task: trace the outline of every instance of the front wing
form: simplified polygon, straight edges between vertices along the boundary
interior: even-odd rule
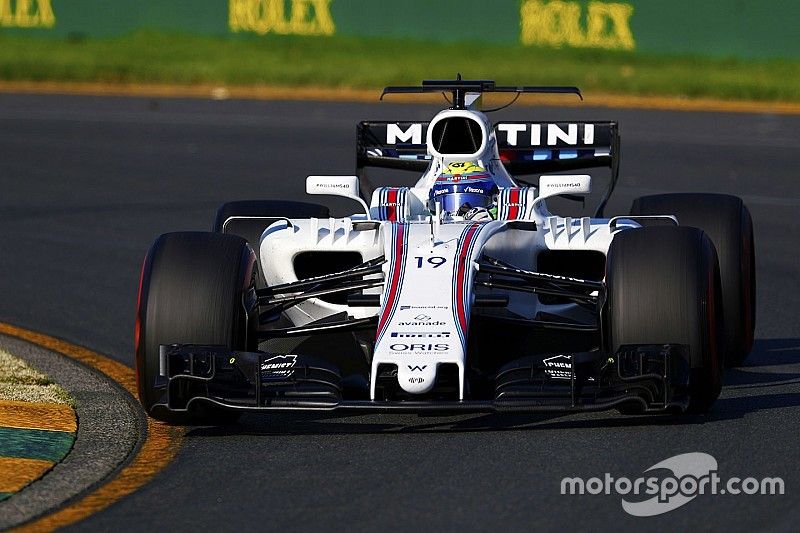
[[[396,397],[386,394],[384,399],[369,400],[369,376],[343,376],[338,368],[326,360],[295,354],[233,351],[223,346],[163,345],[160,352],[160,383],[164,392],[162,400],[154,409],[178,412],[191,410],[203,403],[234,410],[261,411],[304,410],[364,410],[418,412],[427,411],[450,412],[561,412],[604,410],[626,405],[643,412],[684,411],[688,404],[689,370],[686,366],[685,347],[678,345],[625,346],[615,354],[605,354],[599,351],[548,355],[522,358],[505,365],[492,376],[468,378],[469,398],[462,401],[446,396],[446,385],[422,396]],[[382,369],[380,376],[374,376],[388,392],[397,377],[396,369]]]

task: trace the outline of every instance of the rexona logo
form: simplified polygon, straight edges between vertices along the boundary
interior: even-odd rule
[[[289,377],[293,374],[297,356],[296,355],[286,354],[272,357],[264,360],[261,364],[262,379],[284,379]]]
[[[55,15],[51,4],[51,0],[0,0],[0,27],[27,28],[52,28],[56,23]]]
[[[521,4],[520,12],[521,24],[521,42],[525,45],[541,45],[559,48],[563,46],[582,48],[590,48],[634,50],[636,46],[630,25],[630,19],[634,11],[633,6],[627,3],[591,1],[585,8],[585,2],[556,0],[524,0]]]
[[[390,350],[400,352],[441,352],[449,350],[449,344],[443,343],[396,343],[389,346]]]
[[[250,32],[262,35],[270,33],[282,35],[306,35],[329,36],[335,34],[335,26],[330,10],[331,0],[260,0],[229,0],[229,27],[232,32]]]

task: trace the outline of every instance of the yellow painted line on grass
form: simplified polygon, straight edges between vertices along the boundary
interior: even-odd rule
[[[132,461],[111,479],[78,501],[12,531],[51,531],[79,521],[107,507],[145,484],[170,463],[179,450],[184,432],[182,428],[168,426],[148,418],[146,439],[139,451]],[[120,384],[136,398],[136,389],[134,371],[127,366],[90,350],[53,337],[4,323],[0,323],[0,333],[21,339],[51,350],[87,365],[105,374]]]
[[[55,465],[52,461],[36,459],[0,457],[0,492],[13,493],[17,492],[30,483],[39,478]]]
[[[34,403],[18,401],[0,400],[0,427],[8,427],[26,429],[54,430],[74,433],[77,429],[76,418],[73,409],[69,405],[50,403]]]
[[[380,94],[380,89],[364,89],[341,87],[286,87],[262,85],[242,86],[230,86],[208,83],[193,85],[142,83],[138,84],[88,82],[48,81],[37,82],[25,81],[0,81],[0,92],[18,93],[148,97],[277,100],[300,100],[354,102],[377,102]],[[583,106],[680,111],[704,111],[746,113],[762,113],[796,115],[800,114],[800,102],[773,102],[668,96],[627,95],[587,92],[583,103],[574,97],[540,95],[529,99],[530,105],[576,107]],[[385,100],[396,103],[443,103],[442,97],[438,94],[391,95]]]

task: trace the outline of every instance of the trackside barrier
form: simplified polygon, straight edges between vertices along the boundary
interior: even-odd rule
[[[142,29],[231,38],[256,38],[267,35],[382,37],[433,42],[482,42],[507,45],[613,50],[650,53],[749,58],[800,58],[800,35],[796,21],[800,20],[800,2],[793,0],[770,0],[766,1],[716,0],[708,3],[695,0],[672,0],[665,2],[650,0],[607,1],[601,0],[471,0],[382,2],[369,0],[0,0],[0,34],[20,34],[62,38],[87,38],[119,36]]]

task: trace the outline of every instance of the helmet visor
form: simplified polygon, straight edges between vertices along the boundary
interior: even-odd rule
[[[452,193],[448,194],[442,194],[434,200],[441,206],[442,212],[447,212],[453,214],[458,213],[461,208],[468,204],[468,208],[474,208],[478,207],[489,208],[492,204],[490,195],[474,193]]]

